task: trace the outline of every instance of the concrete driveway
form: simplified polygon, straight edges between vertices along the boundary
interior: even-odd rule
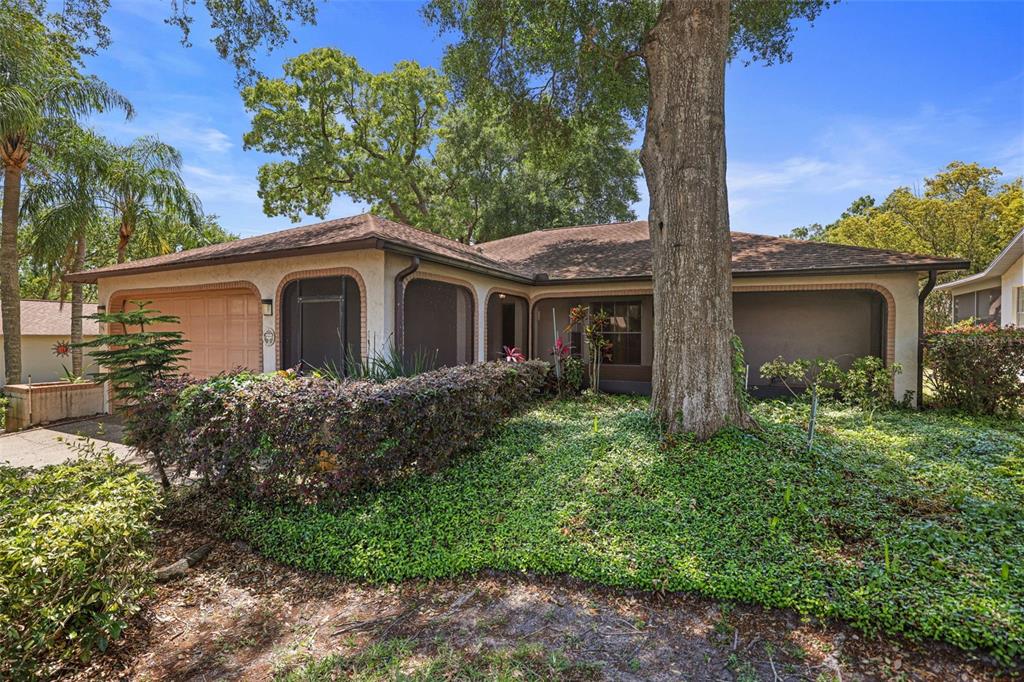
[[[0,434],[0,461],[22,467],[26,466],[39,467],[63,462],[77,454],[72,446],[83,438],[93,442],[97,450],[107,445],[115,454],[140,462],[132,454],[132,449],[122,443],[123,429],[118,416],[104,415],[97,417],[34,428],[7,434]]]

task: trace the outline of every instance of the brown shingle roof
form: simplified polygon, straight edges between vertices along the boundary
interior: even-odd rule
[[[71,302],[64,302],[63,307],[59,301],[39,300],[22,300],[20,308],[21,312],[21,336],[60,336],[69,337],[71,330]],[[94,320],[83,319],[83,336],[94,336],[99,334],[98,325]],[[97,304],[87,303],[83,305],[83,316],[95,314],[97,310]],[[2,328],[0,328],[0,336],[2,336]]]
[[[646,221],[641,221],[540,230],[474,246],[466,245],[441,236],[369,214],[354,216],[79,273],[67,277],[69,281],[94,282],[100,277],[284,256],[359,248],[387,248],[419,255],[428,259],[526,282],[546,276],[550,280],[607,279],[642,279],[651,277],[650,240]],[[861,247],[801,241],[746,233],[733,233],[733,271],[736,275],[779,273],[834,272],[905,269],[959,269],[967,266],[965,262]]]
[[[408,250],[466,267],[482,269],[515,276],[525,277],[482,255],[478,249],[441,236],[370,214],[359,215],[292,228],[257,236],[129,262],[69,275],[67,281],[94,282],[100,277],[214,264],[359,248],[379,248],[385,245],[395,248]]]
[[[622,223],[569,227],[531,232],[483,244],[479,247],[485,255],[521,270],[536,274],[545,273],[551,280],[572,279],[608,279],[621,278],[644,279],[651,277],[650,239],[646,220]],[[732,232],[732,270],[735,275],[906,269],[957,269],[967,266],[965,262],[863,247],[796,240],[748,233]]]

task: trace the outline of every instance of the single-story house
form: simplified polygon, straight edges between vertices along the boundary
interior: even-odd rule
[[[981,272],[958,280],[937,286],[935,290],[951,294],[952,318],[956,323],[971,318],[984,322],[991,322],[1003,326],[1013,325],[1024,328],[1024,230],[1022,228],[999,255]]]
[[[611,312],[612,358],[602,369],[602,388],[613,391],[649,391],[653,350],[653,315],[650,240],[646,221],[542,230],[470,246],[368,213],[70,275],[68,281],[95,283],[105,309],[119,309],[131,300],[150,300],[153,307],[178,316],[191,349],[187,370],[201,377],[240,366],[265,371],[305,364],[344,367],[347,359],[385,352],[391,343],[409,355],[426,352],[440,364],[466,363],[500,358],[503,346],[516,346],[532,357],[549,358],[556,333],[579,348],[582,342],[563,333],[570,307],[585,303]],[[735,328],[745,344],[752,386],[768,385],[756,369],[775,356],[852,358],[871,354],[902,365],[904,371],[895,384],[897,397],[916,389],[922,277],[966,267],[967,262],[865,248],[732,233]]]
[[[37,383],[62,379],[65,375],[65,369],[71,370],[71,355],[63,356],[58,354],[59,344],[66,344],[71,339],[71,306],[69,302],[45,300],[21,300],[22,381]],[[99,333],[98,325],[93,319],[83,319],[83,340],[94,340]],[[83,311],[86,316],[96,314],[97,304],[83,304]],[[0,369],[4,366],[3,334],[0,326]],[[0,386],[5,384],[4,372],[0,371]],[[86,361],[86,370],[90,369]]]

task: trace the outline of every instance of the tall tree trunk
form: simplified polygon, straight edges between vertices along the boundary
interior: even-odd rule
[[[83,376],[83,348],[76,346],[83,341],[83,322],[82,318],[84,297],[83,286],[82,282],[72,282],[71,287],[71,312],[72,372],[75,377]],[[84,269],[86,254],[86,241],[85,230],[83,229],[77,235],[75,253],[72,272],[78,272]]]
[[[117,248],[117,263],[124,263],[126,260],[126,253],[129,242],[133,232],[133,227],[126,217],[122,217],[119,229],[119,236]]]
[[[11,155],[4,154],[11,162],[4,166],[4,187],[2,205],[2,235],[0,235],[0,315],[2,315],[2,325],[6,384],[19,384],[22,379],[20,305],[19,259],[17,237],[19,215],[22,171],[24,166],[20,159],[11,159]],[[21,151],[16,149],[13,154],[17,154]]]
[[[731,281],[731,246],[727,200],[724,101],[724,82],[729,42],[729,3],[715,0],[665,0],[656,24],[646,38],[643,54],[649,74],[649,105],[645,136],[640,156],[650,195],[649,224],[653,255],[654,347],[651,410],[670,430],[692,432],[699,438],[706,438],[728,425],[750,426],[752,422],[739,403],[731,367],[733,324]]]

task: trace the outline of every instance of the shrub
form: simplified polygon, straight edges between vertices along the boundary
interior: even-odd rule
[[[865,356],[854,360],[848,370],[841,373],[839,380],[839,392],[843,401],[860,408],[870,415],[880,409],[891,407],[894,402],[894,384],[896,375],[902,373],[902,367],[897,362],[887,366],[881,358],[874,356]]]
[[[149,399],[151,386],[155,381],[177,374],[182,368],[182,360],[190,352],[184,349],[184,337],[180,331],[151,329],[156,325],[179,324],[179,318],[171,315],[162,315],[146,307],[150,302],[133,300],[136,310],[94,314],[88,317],[108,326],[108,333],[86,342],[74,344],[78,348],[90,348],[93,360],[105,371],[93,373],[92,378],[99,383],[109,382],[125,413],[130,413],[139,403]],[[161,460],[155,457],[154,464],[165,489],[170,485]]]
[[[245,373],[222,376],[202,383],[170,381],[155,384],[153,400],[129,416],[128,429],[133,445],[159,453],[180,477],[196,474],[205,484],[221,492],[254,494],[280,499],[314,500],[376,486],[413,471],[433,472],[443,468],[496,425],[522,408],[542,387],[549,367],[545,362],[533,361],[521,363],[491,363],[444,368],[383,383],[360,381],[339,382],[316,376],[297,376],[288,372],[260,375]]]
[[[8,398],[2,394],[0,394],[0,431],[3,431],[5,429],[6,421],[6,414],[9,403]]]
[[[926,341],[926,364],[930,371],[929,383],[940,406],[958,409],[973,414],[1014,415],[1024,404],[1024,328],[998,326],[991,324],[977,325],[957,325],[929,335]]]
[[[63,661],[87,657],[118,637],[150,584],[148,545],[151,538],[150,521],[158,505],[158,487],[134,466],[117,462],[109,452],[99,452],[72,462],[36,470],[0,467],[0,599],[0,678],[22,678],[47,675]]]

